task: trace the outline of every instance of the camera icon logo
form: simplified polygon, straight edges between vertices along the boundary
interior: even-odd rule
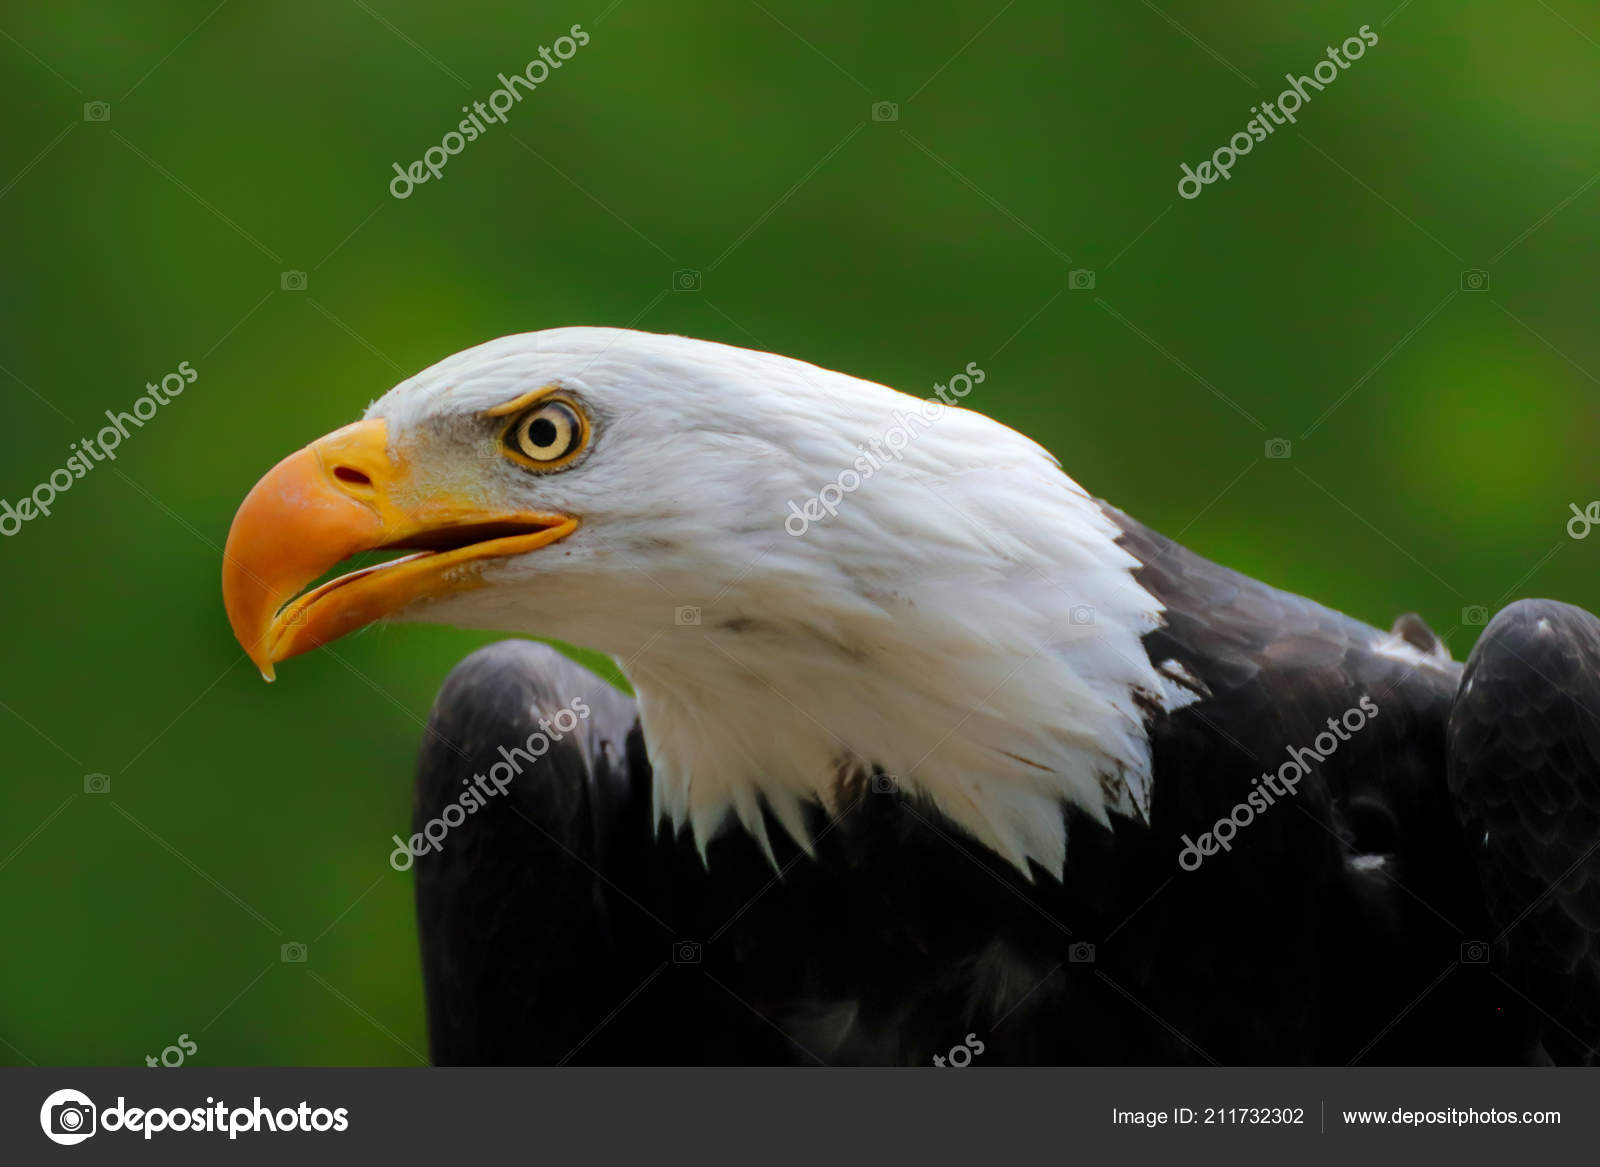
[[[1490,286],[1490,275],[1485,269],[1469,269],[1461,272],[1460,283],[1461,291],[1479,292],[1488,290]]]
[[[897,103],[889,101],[877,101],[872,104],[870,112],[872,122],[897,122],[899,118],[899,107]]]
[[[87,122],[106,122],[110,120],[111,114],[111,107],[109,103],[102,101],[92,101],[84,104],[83,111],[83,119]]]
[[[281,273],[280,280],[281,290],[288,292],[303,292],[307,290],[308,283],[307,272],[296,270],[289,270]]]
[[[680,606],[674,609],[674,622],[679,626],[699,626],[702,622],[702,615],[701,608],[697,606]]]
[[[103,773],[92,773],[84,776],[84,793],[89,794],[105,794],[110,792],[110,776]]]
[[[702,946],[698,941],[678,940],[672,945],[672,962],[676,965],[697,965],[701,963]]]
[[[1070,946],[1068,953],[1068,962],[1076,964],[1095,964],[1096,948],[1093,943],[1085,942],[1077,942]]]
[[[1096,609],[1093,605],[1079,604],[1072,607],[1069,611],[1069,622],[1072,626],[1081,627],[1092,626],[1096,624]]]
[[[1489,611],[1487,607],[1480,605],[1470,605],[1462,609],[1461,621],[1465,627],[1484,627],[1489,621]]]
[[[306,963],[308,951],[306,944],[299,942],[291,942],[281,945],[280,952],[281,961],[285,963]]]
[[[1272,460],[1289,460],[1292,456],[1292,443],[1289,439],[1276,438],[1267,440],[1265,444],[1265,458]]]
[[[885,773],[875,773],[870,777],[869,786],[870,791],[875,794],[895,794],[899,792],[900,786],[895,776]]]
[[[1096,286],[1096,271],[1088,269],[1074,269],[1068,272],[1068,289],[1073,290],[1093,290]]]
[[[1468,965],[1484,965],[1489,963],[1490,955],[1489,945],[1482,941],[1470,941],[1462,944],[1460,951],[1460,963]]]
[[[42,1131],[51,1141],[60,1145],[75,1145],[94,1135],[97,1129],[97,1107],[87,1096],[77,1090],[61,1089],[50,1094],[41,1106],[40,1119]]]
[[[680,269],[673,272],[670,286],[672,291],[681,292],[696,292],[702,289],[703,279],[701,271],[693,269]]]

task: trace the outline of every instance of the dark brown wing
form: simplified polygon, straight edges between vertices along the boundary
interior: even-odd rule
[[[1553,601],[1529,599],[1506,608],[1489,624],[1470,658],[1449,727],[1450,779],[1481,879],[1494,932],[1487,953],[1532,1013],[1544,1056],[1560,1064],[1594,1064],[1600,1039],[1600,620],[1586,611]]]
[[[1437,656],[1435,640],[1404,617],[1391,634],[1217,565],[1108,508],[1125,532],[1121,544],[1140,560],[1139,581],[1166,605],[1166,626],[1145,637],[1150,657],[1198,680],[1203,698],[1153,724],[1155,834],[1203,831],[1249,795],[1252,780],[1297,757],[1311,763],[1307,779],[1240,833],[1217,872],[1216,903],[1241,902],[1258,886],[1257,904],[1275,904],[1274,916],[1251,924],[1274,932],[1271,944],[1253,943],[1258,959],[1286,961],[1315,951],[1315,983],[1303,986],[1321,1027],[1321,1060],[1430,1064],[1513,1060],[1521,1038],[1495,1004],[1505,996],[1483,968],[1462,964],[1486,926],[1482,899],[1446,783],[1446,730],[1461,667]],[[1329,735],[1356,708],[1377,711],[1337,743]],[[1232,941],[1244,951],[1253,945],[1249,929],[1240,929]],[[1285,1002],[1275,1021],[1296,1015]],[[1325,752],[1321,761],[1299,751]]]

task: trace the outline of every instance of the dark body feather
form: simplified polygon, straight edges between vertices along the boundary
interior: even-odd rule
[[[1150,723],[1155,774],[1150,824],[1115,817],[1110,829],[1071,811],[1065,879],[1037,871],[1031,882],[880,775],[841,775],[839,816],[814,818],[814,859],[770,825],[781,876],[743,830],[721,834],[704,866],[692,842],[653,824],[650,771],[632,702],[549,647],[510,640],[475,653],[454,670],[437,701],[421,756],[415,811],[418,828],[515,744],[577,696],[593,714],[415,868],[433,1059],[440,1063],[929,1064],[963,1042],[977,1064],[1505,1063],[1526,1056],[1532,1021],[1495,969],[1472,959],[1493,931],[1446,784],[1446,733],[1461,667],[1377,653],[1375,629],[1207,562],[1112,510],[1142,581],[1168,608],[1168,625],[1145,638],[1152,660],[1178,664],[1205,696]],[[1379,714],[1193,873],[1178,866],[1179,852],[1250,795],[1251,783],[1367,697]]]
[[[1570,605],[1544,600],[1524,602],[1504,611],[1487,627],[1468,662],[1462,692],[1450,719],[1450,785],[1458,800],[1470,850],[1481,874],[1492,931],[1490,959],[1528,1021],[1528,1061],[1594,1065],[1600,1040],[1600,744],[1600,619]]]

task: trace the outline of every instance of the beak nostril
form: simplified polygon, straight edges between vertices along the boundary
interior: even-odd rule
[[[366,473],[348,466],[336,466],[333,472],[334,477],[342,482],[354,485],[367,486],[372,486],[371,479]]]

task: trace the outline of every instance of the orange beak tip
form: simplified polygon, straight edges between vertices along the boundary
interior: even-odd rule
[[[275,680],[275,663],[342,637],[417,602],[482,585],[481,560],[525,554],[568,536],[580,523],[568,514],[498,510],[460,492],[420,490],[405,463],[389,453],[386,422],[369,419],[338,430],[276,464],[251,490],[235,515],[225,545],[222,578],[223,604],[236,638],[267,683]],[[413,553],[342,575],[300,596],[301,590],[325,572],[361,551],[393,549]],[[395,502],[396,487],[408,504]],[[440,539],[410,540],[443,533]]]

